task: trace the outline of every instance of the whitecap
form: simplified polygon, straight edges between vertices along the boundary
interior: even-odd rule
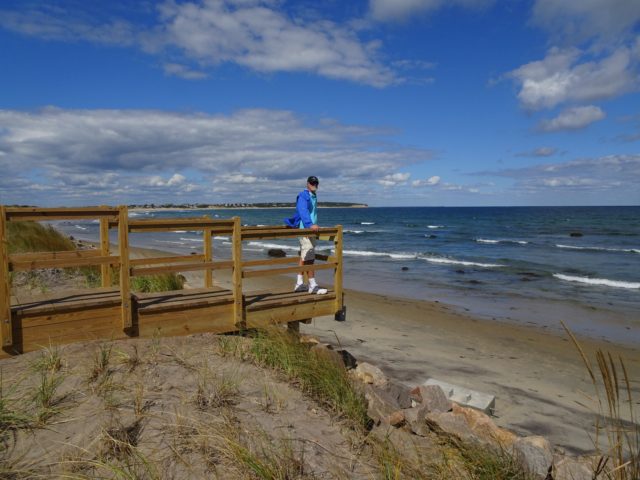
[[[559,244],[554,245],[558,248],[577,250],[598,251],[620,252],[625,253],[635,253],[640,254],[640,249],[635,249],[613,248],[600,247],[588,246],[578,246]]]
[[[615,280],[595,278],[587,277],[583,277],[573,276],[555,273],[553,277],[566,281],[582,283],[591,285],[606,286],[617,288],[634,289],[640,289],[640,282],[628,282]]]
[[[263,248],[275,248],[289,250],[298,251],[300,247],[293,247],[295,246],[277,244],[273,243],[259,242],[248,242],[249,247],[250,246],[257,246]]]
[[[184,241],[191,242],[195,242],[202,243],[203,241],[203,239],[201,238],[186,238],[182,237],[179,239]]]
[[[375,225],[375,222],[362,222],[359,224],[364,225]]]
[[[230,237],[226,236],[214,236],[213,238],[216,240],[224,240],[229,241],[230,239]]]
[[[365,232],[362,230],[344,230],[344,233],[361,234]]]
[[[343,253],[345,255],[355,256],[378,257],[388,257],[394,259],[413,259],[417,258],[417,254],[403,253],[381,252],[377,252],[362,250],[344,250]]]
[[[82,230],[87,230],[87,227],[85,227],[78,225],[74,225],[74,227],[79,229]]]
[[[517,244],[524,245],[528,244],[530,242],[518,240],[504,239],[488,239],[478,238],[474,240],[479,243],[491,244],[506,243],[513,243]]]
[[[472,266],[486,268],[490,268],[503,267],[503,265],[497,264],[483,263],[475,262],[453,259],[437,257],[417,257],[428,262],[440,264],[448,264],[455,265]]]
[[[435,229],[444,228],[444,226],[442,225],[428,225],[427,228],[431,229]]]

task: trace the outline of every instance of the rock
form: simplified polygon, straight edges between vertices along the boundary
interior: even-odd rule
[[[335,352],[341,355],[344,366],[348,369],[352,369],[356,368],[357,364],[357,361],[355,357],[346,350],[338,350]]]
[[[359,364],[355,370],[355,376],[364,383],[368,384],[372,384],[376,386],[383,386],[387,384],[388,380],[382,371],[377,367],[368,363],[364,362]]]
[[[390,424],[391,426],[398,427],[402,426],[405,422],[404,410],[398,410],[389,415],[386,419],[386,423]]]
[[[407,387],[405,385],[396,382],[392,380],[388,380],[386,384],[382,387],[395,401],[399,408],[410,408],[412,404]]]
[[[431,430],[444,432],[466,441],[473,441],[478,442],[480,439],[476,436],[467,423],[465,417],[462,415],[451,412],[431,412],[426,415],[426,423]]]
[[[304,344],[315,345],[320,343],[319,339],[316,338],[309,335],[304,335],[304,334],[299,336],[299,339],[300,343]]]
[[[452,409],[453,413],[463,415],[472,432],[483,441],[500,447],[503,449],[511,447],[518,438],[515,434],[505,429],[498,427],[486,413],[476,409],[468,407],[464,407],[454,403]]]
[[[285,250],[273,248],[268,250],[268,256],[272,257],[283,258],[281,257],[286,257],[286,252],[283,251]]]
[[[588,459],[569,457],[564,457],[554,462],[553,476],[554,480],[593,480],[593,466]]]
[[[430,429],[426,421],[427,409],[421,406],[418,406],[403,410],[403,415],[406,423],[414,434],[421,436],[427,436],[430,430]]]
[[[330,345],[318,343],[311,347],[310,351],[320,358],[322,358],[341,367],[344,367],[343,359],[341,355],[336,351],[332,350]]]
[[[570,235],[570,237],[582,237],[583,235],[583,233],[581,232],[571,232]]]
[[[427,236],[427,238],[432,239],[438,238],[437,237],[437,236],[433,234],[431,234]]]
[[[519,459],[523,467],[537,479],[544,480],[548,473],[553,461],[553,450],[549,441],[545,438],[541,436],[529,436],[527,437],[519,438],[514,442],[513,447],[514,456]]]
[[[452,409],[451,401],[450,403],[441,387],[437,385],[421,385],[410,391],[410,398],[417,403],[426,408],[428,412],[434,411],[439,412],[446,412]]]
[[[465,270],[461,269],[459,269],[455,271],[458,274],[464,274],[466,273]]]
[[[367,414],[377,423],[388,421],[389,417],[398,410],[398,405],[394,398],[386,391],[371,385],[366,385],[365,390],[365,398],[367,401]]]
[[[402,269],[400,270],[404,271],[408,271],[409,269],[409,267],[404,266],[400,268]]]

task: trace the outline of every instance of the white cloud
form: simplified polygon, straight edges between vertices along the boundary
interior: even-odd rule
[[[209,77],[206,73],[198,71],[193,70],[183,65],[174,63],[165,63],[163,67],[165,74],[175,76],[189,80],[198,80],[203,79]]]
[[[508,76],[516,81],[520,87],[518,98],[525,108],[535,110],[550,108],[562,103],[570,101],[576,102],[600,100],[617,96],[639,88],[637,70],[638,58],[633,49],[623,46],[599,60],[578,62],[586,54],[575,48],[561,49],[553,46],[543,60],[528,63],[509,73]]]
[[[495,0],[391,0],[370,0],[370,11],[373,18],[379,21],[391,21],[404,20],[414,15],[432,12],[443,7],[458,6],[465,8],[483,8],[493,4]]]
[[[411,173],[395,173],[393,174],[385,175],[382,179],[378,180],[379,184],[385,187],[392,187],[400,185],[404,185],[410,177]]]
[[[439,176],[432,176],[426,179],[421,179],[412,181],[411,186],[415,187],[434,186],[439,184],[441,179]]]
[[[11,191],[11,203],[26,199],[36,201],[25,185],[56,186],[56,191],[38,201],[64,203],[64,198],[79,194],[104,197],[106,203],[117,203],[114,198],[128,199],[118,201],[157,201],[173,194],[188,195],[199,201],[213,197],[237,201],[240,194],[243,200],[250,201],[249,194],[263,200],[265,195],[278,200],[292,189],[296,189],[310,173],[321,177],[324,194],[356,197],[367,190],[365,185],[381,178],[400,184],[408,179],[408,174],[396,173],[400,168],[430,159],[430,151],[406,148],[387,140],[388,131],[355,125],[343,125],[335,121],[324,121],[309,125],[291,112],[274,110],[245,110],[229,115],[186,114],[162,111],[138,110],[70,110],[48,108],[35,112],[0,110],[0,151],[5,153],[0,159],[0,168],[4,175],[25,181]],[[252,186],[248,192],[237,188],[248,185]]]
[[[597,158],[578,159],[562,163],[545,164],[516,169],[509,169],[493,172],[478,172],[477,175],[500,176],[514,179],[518,190],[543,193],[551,189],[555,191],[561,190],[573,192],[577,191],[595,193],[599,195],[601,203],[605,203],[606,197],[601,197],[606,193],[615,194],[622,198],[626,198],[625,203],[633,204],[640,201],[640,192],[637,187],[640,183],[640,155],[611,155]]]
[[[117,12],[108,15],[84,5],[72,11],[47,7],[25,9],[20,11],[0,10],[0,26],[28,35],[49,39],[69,41],[88,41],[107,45],[135,46],[148,53],[162,56],[171,56],[172,61],[163,62],[165,73],[189,79],[200,79],[204,73],[187,65],[194,62],[200,68],[215,67],[223,63],[234,63],[259,72],[306,72],[330,78],[383,87],[403,81],[394,72],[376,58],[380,42],[363,42],[353,29],[328,20],[294,17],[283,9],[281,3],[265,0],[205,0],[183,3],[167,0],[158,6],[159,18],[147,18],[146,27],[141,23],[135,25],[119,17]],[[175,58],[178,53],[183,55],[179,62]]]
[[[523,157],[547,157],[552,156],[558,153],[558,149],[554,147],[543,146],[545,147],[538,147],[531,151],[518,153],[516,156]]]
[[[570,108],[563,111],[556,117],[550,120],[544,120],[540,123],[538,128],[542,131],[549,132],[568,130],[580,130],[595,122],[603,119],[606,115],[599,107],[593,106],[583,106]]]
[[[536,0],[533,10],[532,20],[534,24],[550,32],[554,38],[560,41],[580,42],[594,37],[604,41],[608,41],[616,39],[631,31],[640,20],[640,2],[633,0]]]

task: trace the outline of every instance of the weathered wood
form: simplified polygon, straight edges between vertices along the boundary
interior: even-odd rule
[[[25,271],[48,268],[66,268],[93,265],[104,265],[119,264],[119,257],[115,256],[91,256],[89,257],[78,257],[74,258],[70,257],[64,258],[59,258],[48,260],[32,261],[20,262],[10,261],[9,266],[9,271]]]
[[[271,269],[257,270],[248,270],[243,272],[243,278],[250,278],[274,275],[278,275],[288,273],[294,273],[300,271],[302,267],[306,271],[315,271],[320,270],[331,269],[335,268],[336,264],[334,263],[328,263],[324,264],[304,265],[304,267],[297,266],[291,267],[287,267]]]
[[[170,264],[177,263],[181,262],[186,263],[197,261],[205,261],[205,256],[201,254],[197,254],[195,255],[169,256],[163,257],[155,257],[132,259],[128,260],[131,267],[143,265],[147,265]]]
[[[118,210],[112,207],[91,207],[69,208],[6,207],[6,219],[9,221],[32,221],[55,220],[87,219],[106,218],[115,221],[118,217]]]
[[[306,303],[314,303],[320,301],[332,300],[336,297],[334,291],[330,290],[326,294],[319,296],[314,294],[310,294],[306,292],[294,292],[272,293],[261,295],[245,295],[245,307],[248,312],[286,306],[293,306]]]
[[[205,229],[203,232],[203,237],[204,259],[205,262],[212,262],[212,233],[210,229]],[[213,269],[205,269],[204,274],[204,287],[213,287]]]
[[[191,309],[209,306],[229,304],[233,304],[233,296],[230,290],[221,289],[217,290],[206,288],[204,289],[195,289],[167,292],[136,294],[136,306],[139,314],[146,314],[150,312],[157,312],[183,310],[187,311]]]
[[[282,258],[276,258],[261,260],[257,260],[245,261],[242,263],[243,267],[265,266],[270,265],[277,265],[293,263],[297,263],[300,259],[297,257],[286,257]]]
[[[137,322],[138,333],[142,337],[185,335],[202,332],[223,333],[237,331],[234,319],[234,312],[233,303],[221,305],[216,305],[179,311],[155,312],[139,312]]]
[[[88,291],[76,291],[66,292],[62,295],[44,295],[28,299],[24,299],[22,303],[12,306],[12,310],[16,315],[29,316],[49,314],[54,315],[60,315],[79,310],[112,306],[116,306],[120,304],[120,296],[119,289],[109,288],[101,288]]]
[[[0,205],[0,331],[1,343],[3,347],[11,346],[13,342],[11,310],[10,304],[11,300],[10,295],[10,285],[8,246],[6,223],[6,211],[5,207]]]
[[[290,305],[252,311],[250,310],[246,312],[246,324],[247,328],[259,328],[274,324],[283,323],[311,318],[324,315],[332,315],[334,312],[334,299],[318,299],[314,302],[291,306]],[[321,298],[324,296],[317,296]]]
[[[190,271],[210,269],[212,270],[227,269],[232,269],[234,265],[233,261],[214,261],[210,262],[200,262],[189,264],[166,265],[154,267],[139,267],[131,268],[131,276],[138,276],[162,274],[172,272]]]
[[[266,239],[283,238],[292,238],[304,236],[317,237],[326,240],[331,239],[338,231],[334,228],[328,228],[320,228],[317,232],[311,229],[302,229],[288,228],[282,229],[278,228],[274,229],[270,228],[250,230],[243,231],[242,236],[242,240]]]
[[[108,224],[109,224],[108,220],[104,218],[100,218],[100,248],[101,256],[106,257],[110,255],[109,228]],[[111,278],[111,266],[107,264],[103,264],[101,267],[101,283],[102,287],[109,287],[112,281]]]
[[[232,241],[232,259],[234,264],[232,274],[232,287],[234,302],[234,321],[238,329],[244,329],[244,320],[242,286],[243,271],[242,268],[242,244],[241,225],[239,217],[233,217],[234,223]]]
[[[119,206],[118,230],[120,259],[120,283],[122,330],[132,327],[131,295],[130,290],[129,248],[128,233],[129,233],[128,222],[128,208],[125,206]]]
[[[341,311],[343,307],[343,230],[342,225],[337,225],[337,233],[334,241],[335,263],[336,266],[334,276],[335,306],[335,312]]]

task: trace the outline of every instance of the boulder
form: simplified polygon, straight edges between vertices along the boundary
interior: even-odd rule
[[[377,367],[368,363],[364,362],[359,364],[355,370],[355,374],[356,378],[366,384],[372,384],[376,386],[384,386],[388,383],[388,379],[381,370]]]
[[[283,251],[285,250],[274,248],[268,250],[268,256],[273,257],[279,258],[286,257],[286,252]]]
[[[402,269],[400,270],[404,271],[408,271],[409,269],[409,267],[404,266],[400,268]]]
[[[570,237],[582,237],[583,235],[583,233],[581,232],[571,232],[570,235]]]
[[[439,412],[445,412],[451,410],[452,404],[447,398],[441,387],[437,385],[420,385],[411,390],[410,395],[411,400],[426,408],[428,412],[434,411]]]
[[[406,423],[414,434],[421,436],[427,436],[430,430],[429,426],[426,421],[427,409],[420,406],[413,407],[403,410],[403,415]]]
[[[371,418],[377,423],[383,422],[388,423],[389,418],[399,409],[396,401],[390,393],[383,389],[370,385],[365,385],[365,398],[367,401],[367,412],[370,418]]]
[[[518,438],[515,434],[505,429],[498,427],[487,414],[479,410],[467,407],[460,406],[454,403],[452,412],[463,416],[471,430],[481,441],[498,446],[503,449],[511,447]]]
[[[513,451],[514,455],[521,463],[526,470],[537,479],[544,480],[548,474],[553,462],[553,450],[552,446],[548,440],[541,436],[530,436],[517,439],[513,445]]]
[[[553,476],[554,480],[593,480],[593,466],[589,459],[570,457],[564,457],[554,462]]]
[[[388,424],[395,427],[399,427],[403,425],[405,422],[405,418],[404,411],[402,410],[397,410],[391,414],[385,419]]]
[[[429,412],[426,416],[426,423],[431,430],[443,432],[457,437],[465,441],[479,442],[480,440],[470,428],[463,415],[451,412]]]
[[[353,369],[357,367],[357,361],[355,357],[346,350],[342,349],[343,350],[338,350],[335,352],[341,355],[344,366],[348,369]]]

